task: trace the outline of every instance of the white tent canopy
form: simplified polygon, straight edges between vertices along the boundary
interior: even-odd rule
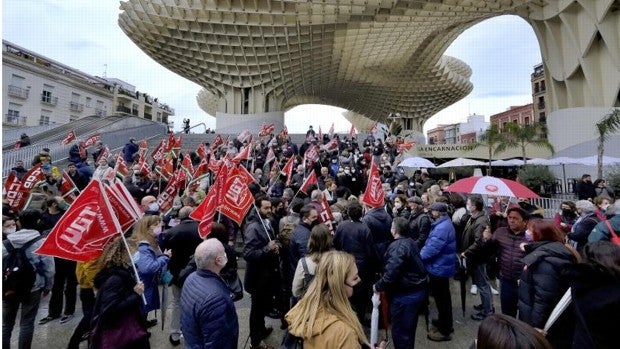
[[[484,162],[476,160],[465,158],[457,158],[452,160],[438,166],[436,167],[439,168],[462,167],[471,166],[487,166],[487,162]]]

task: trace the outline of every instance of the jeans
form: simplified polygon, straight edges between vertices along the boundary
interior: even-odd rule
[[[491,314],[493,306],[492,301],[492,295],[486,271],[485,265],[481,264],[474,267],[472,277],[472,282],[476,285],[481,298],[482,308],[481,312],[485,314]]]
[[[426,290],[422,290],[417,292],[393,297],[390,301],[390,318],[392,325],[392,335],[395,349],[413,349],[415,345],[416,332],[420,307],[424,301],[426,296]]]
[[[80,288],[80,299],[82,306],[83,317],[78,324],[71,337],[67,349],[78,349],[83,335],[90,331],[92,315],[93,310],[95,302],[95,294],[93,288]]]
[[[49,302],[49,310],[48,315],[55,318],[61,316],[63,305],[63,292],[65,297],[64,312],[65,315],[70,315],[74,314],[77,296],[76,262],[54,257],[55,269],[53,285]]]
[[[444,335],[449,335],[453,330],[453,320],[451,296],[450,290],[449,277],[440,277],[429,275],[429,290],[435,301],[438,313],[437,330]]]
[[[502,314],[508,315],[516,318],[517,314],[518,306],[518,298],[519,300],[518,292],[519,288],[517,280],[513,280],[502,278],[500,278],[500,296],[501,308]]]
[[[175,340],[179,340],[181,333],[181,288],[175,285],[171,285],[172,292],[172,296],[171,303],[172,309],[170,323],[170,336]],[[166,311],[163,308],[162,311]]]
[[[36,291],[32,292],[25,299],[19,300],[3,300],[3,321],[2,344],[2,348],[10,348],[11,337],[18,311],[21,305],[21,311],[20,326],[18,346],[19,349],[27,349],[31,348],[34,329],[34,323],[38,310],[42,292],[40,289]]]

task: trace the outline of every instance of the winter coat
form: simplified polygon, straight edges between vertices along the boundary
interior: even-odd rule
[[[150,245],[147,241],[141,241],[138,245],[138,249],[134,254],[132,259],[137,269],[139,278],[144,284],[144,293],[147,303],[144,308],[144,312],[147,313],[160,308],[160,303],[159,290],[158,286],[161,275],[166,269],[168,264],[169,258],[167,255],[162,254],[158,256],[154,249]]]
[[[299,222],[293,230],[289,245],[290,264],[289,266],[290,270],[295,270],[298,260],[306,255],[307,247],[311,232],[311,227],[307,224],[302,221]]]
[[[392,218],[385,210],[384,206],[381,206],[370,209],[362,218],[362,222],[366,224],[370,230],[372,235],[376,253],[381,259],[385,254],[388,246],[393,239],[390,231],[392,222]]]
[[[346,252],[354,256],[358,272],[362,278],[375,270],[377,257],[373,248],[373,236],[370,230],[366,224],[360,221],[349,220],[340,224],[337,228],[333,241],[335,249]]]
[[[594,212],[591,212],[582,217],[577,220],[573,226],[571,232],[567,233],[567,237],[577,243],[577,249],[581,250],[587,243],[592,231],[599,222],[600,220]]]
[[[211,348],[216,349],[232,349],[237,348],[239,329],[237,313],[229,290],[221,277],[210,270],[197,270],[188,277],[182,288],[181,303],[182,313],[181,324],[186,348],[195,349]]]
[[[618,342],[615,332],[620,322],[620,278],[619,278],[600,266],[589,264],[578,264],[572,266],[568,274],[571,289],[573,317],[575,325],[572,348],[577,349],[606,349],[617,348]]]
[[[311,336],[307,338],[302,337],[303,326],[306,322],[297,319],[299,312],[299,308],[294,306],[285,317],[289,324],[289,330],[292,335],[303,338],[303,348],[305,349],[348,348],[360,348],[361,343],[354,330],[334,315],[323,310],[319,310],[316,315]]]
[[[163,241],[163,249],[170,249],[172,252],[168,265],[169,270],[173,277],[172,284],[180,287],[181,285],[178,281],[179,274],[190,261],[190,257],[194,254],[196,247],[203,241],[198,232],[198,222],[190,218],[187,218],[182,220],[179,224],[164,232]]]
[[[464,251],[463,251],[469,264],[484,264],[488,258],[483,247],[483,232],[490,223],[488,217],[482,212],[478,212],[476,217],[472,215],[467,222],[463,232],[462,246]]]
[[[377,292],[386,291],[389,296],[406,295],[426,289],[428,279],[426,270],[420,256],[416,243],[411,238],[402,236],[395,239],[389,246],[386,253],[383,275],[375,285]]]
[[[136,280],[129,268],[113,267],[102,269],[95,277],[94,282],[94,287],[98,290],[92,315],[91,330],[97,328],[102,337],[106,337],[106,332],[117,332],[120,327],[124,322],[123,318],[132,317],[137,318],[138,323],[142,329],[146,332],[146,324],[142,312],[143,299],[133,289],[136,284]],[[147,337],[141,345],[126,345],[129,343],[119,343],[118,348],[138,349],[143,348],[149,348]]]
[[[491,249],[495,250],[499,248],[499,264],[501,277],[516,282],[520,278],[524,265],[522,259],[525,255],[525,251],[521,250],[520,245],[528,242],[525,237],[525,232],[520,232],[516,234],[507,227],[500,227],[493,233],[493,237],[488,243]]]
[[[133,142],[130,142],[126,143],[123,149],[123,158],[126,163],[133,163],[133,156],[139,149],[139,145]]]
[[[94,278],[99,271],[98,259],[93,260],[88,262],[77,262],[76,267],[76,276],[78,284],[81,289],[92,289],[94,286]]]
[[[267,246],[270,240],[276,238],[273,229],[271,229],[268,236],[258,216],[254,215],[250,215],[244,231],[244,236],[245,244],[243,252],[244,259],[246,260],[246,268],[244,285],[248,293],[264,292],[279,287],[278,283],[280,278],[279,255],[272,251]]]
[[[33,252],[42,246],[44,239],[40,239],[33,243],[26,251],[26,256],[35,269],[36,274],[35,281],[31,290],[31,292],[42,290],[50,291],[52,288],[55,269],[54,257],[36,254]],[[7,238],[10,241],[14,248],[20,248],[28,242],[41,236],[41,235],[38,231],[29,229],[23,229],[8,235]],[[6,265],[8,256],[9,254],[3,243],[2,247],[3,265]]]
[[[523,259],[524,269],[519,281],[519,299],[518,303],[519,319],[537,328],[543,328],[551,312],[568,288],[568,282],[561,276],[561,272],[572,265],[576,261],[574,256],[561,242],[538,241],[525,246],[526,255]]]
[[[409,219],[409,228],[410,230],[409,235],[417,244],[419,251],[423,247],[430,233],[432,223],[429,214],[424,212],[423,210],[420,210],[416,212],[411,212]]]
[[[423,262],[429,274],[439,277],[452,277],[456,271],[456,245],[455,230],[450,218],[446,215],[442,215],[436,221],[431,224],[431,231],[425,244],[420,253]]]
[[[610,241],[611,237],[609,229],[605,221],[601,221],[592,230],[588,238],[588,242],[601,241]],[[616,234],[620,236],[620,214],[616,214],[616,215],[609,219],[609,224],[610,222],[612,228]]]

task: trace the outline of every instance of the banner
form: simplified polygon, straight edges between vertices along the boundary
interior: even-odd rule
[[[307,191],[308,187],[313,184],[318,184],[318,182],[315,171],[312,170],[309,176],[308,176],[299,190],[305,194],[307,195],[308,194]]]
[[[47,255],[82,262],[90,261],[100,256],[107,241],[122,231],[114,214],[102,185],[98,180],[93,179],[76,200],[64,214],[48,235],[42,245],[35,253],[43,255]]]
[[[197,148],[196,152],[199,156],[201,159],[205,159],[208,157],[209,153],[204,143],[200,143],[200,144]]]
[[[87,148],[96,145],[100,140],[100,134],[96,133],[98,134],[95,134],[86,139],[86,140],[84,143],[84,147]]]
[[[156,163],[158,163],[162,160],[164,159],[165,149],[164,140],[161,140],[155,148],[151,154],[151,156]]]
[[[180,187],[181,176],[179,174],[178,169],[168,183],[164,190],[160,192],[158,196],[156,201],[160,208],[160,212],[167,212],[173,205],[174,199],[178,194]]]
[[[75,131],[71,130],[68,134],[61,142],[62,145],[66,145],[71,143],[72,142],[77,139]]]
[[[220,196],[220,201],[219,212],[228,217],[239,225],[241,225],[246,214],[254,200],[252,193],[249,191],[248,186],[247,177],[243,170],[239,170],[240,166],[237,166],[229,173]]]
[[[250,130],[246,129],[240,133],[237,138],[238,141],[242,143],[248,140],[252,136],[252,132]]]
[[[120,152],[117,156],[117,157],[114,169],[119,176],[124,177],[130,174],[129,169]]]
[[[286,186],[290,185],[290,184],[292,177],[292,173],[293,169],[294,161],[295,156],[294,155],[289,158],[289,159],[282,170],[282,171],[287,177]]]
[[[215,137],[211,146],[211,149],[216,150],[222,145],[224,144],[224,142],[221,136],[222,135],[217,134]]]
[[[110,203],[110,205],[115,215],[118,220],[121,232],[125,232],[136,222],[138,218],[132,214],[132,210],[133,210],[123,196],[119,195],[115,189],[112,186],[104,185],[104,189]]]
[[[18,187],[15,186],[15,179],[10,185],[10,191],[7,191],[7,199],[12,210],[17,213],[22,210],[33,188],[46,180],[46,176],[41,167],[41,164],[37,164],[29,169],[20,182]]]
[[[377,166],[374,161],[374,159],[371,163],[369,174],[368,181],[365,191],[362,197],[362,202],[373,208],[385,205],[384,204],[384,199],[385,195]]]
[[[259,133],[259,137],[263,137],[272,134],[275,129],[275,124],[265,125],[267,124],[263,123],[261,129],[261,130]]]
[[[325,194],[323,194],[322,197],[321,205],[321,209],[317,218],[318,222],[323,223],[329,228],[332,234],[332,235],[336,234],[332,223],[334,219],[332,211],[327,201]]]

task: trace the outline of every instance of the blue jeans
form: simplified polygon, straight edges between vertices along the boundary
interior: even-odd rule
[[[11,337],[18,311],[21,305],[21,311],[20,326],[18,346],[19,349],[27,349],[31,348],[34,329],[34,323],[38,310],[42,292],[43,291],[39,290],[29,293],[31,294],[24,299],[20,300],[3,300],[3,312],[2,345],[3,348],[10,348]]]
[[[518,295],[519,287],[517,281],[503,278],[500,278],[500,296],[501,308],[502,314],[508,315],[516,318],[517,314],[518,306],[518,301],[519,297]]]
[[[477,287],[478,291],[480,295],[482,306],[482,313],[486,314],[490,314],[493,308],[492,301],[492,295],[487,275],[485,265],[481,264],[474,267],[472,275],[472,281]]]
[[[419,311],[420,307],[426,296],[426,290],[422,290],[417,292],[391,297],[390,304],[390,315],[392,327],[392,335],[395,349],[413,349],[415,345],[415,340]]]

